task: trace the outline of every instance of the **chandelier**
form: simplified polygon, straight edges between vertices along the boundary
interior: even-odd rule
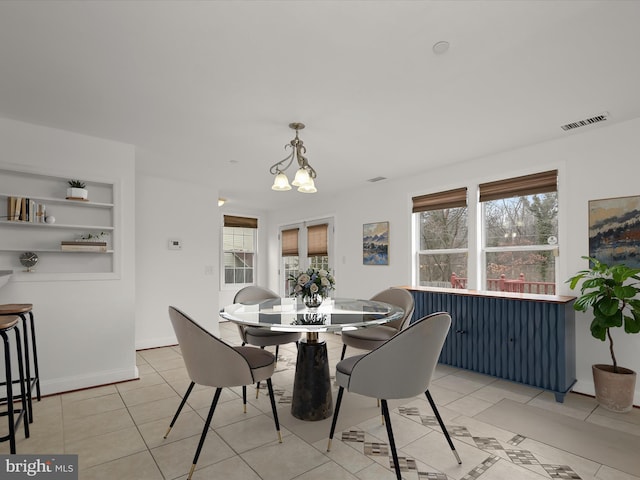
[[[313,193],[317,192],[314,182],[314,178],[316,178],[316,172],[309,164],[307,158],[303,155],[306,153],[306,149],[298,136],[298,131],[304,129],[305,125],[301,123],[290,123],[288,126],[296,131],[295,137],[289,144],[285,145],[285,150],[290,147],[292,152],[285,158],[270,167],[270,173],[275,176],[272,190],[281,191],[287,191],[292,189],[291,185],[298,187],[298,191],[304,193]],[[292,165],[294,158],[297,161],[298,167],[293,181],[290,186],[287,176],[284,172]]]

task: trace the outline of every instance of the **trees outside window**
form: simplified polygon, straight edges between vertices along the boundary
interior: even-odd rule
[[[418,230],[419,234],[418,269],[418,283],[422,286],[429,286],[450,287],[451,278],[454,273],[459,277],[467,277],[468,240],[467,207],[462,207],[433,210],[417,213]]]
[[[484,223],[484,269],[486,278],[485,289],[490,290],[526,291],[528,293],[555,293],[555,254],[558,232],[557,212],[557,192],[513,197],[482,202]],[[511,282],[516,281],[509,287],[504,287],[504,281]]]
[[[415,267],[417,284],[424,286],[467,288],[468,272],[474,272],[474,277],[470,282],[473,288],[524,293],[556,294],[556,266],[558,226],[557,170],[545,172],[486,183],[478,185],[477,196],[473,211],[479,212],[478,218],[468,219],[467,187],[412,198],[415,233]],[[469,238],[480,239],[482,244],[473,242],[473,248],[469,250]]]

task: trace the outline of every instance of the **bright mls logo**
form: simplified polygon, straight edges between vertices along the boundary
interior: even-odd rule
[[[78,480],[78,455],[0,455],[0,480],[40,479],[45,478],[51,480]]]

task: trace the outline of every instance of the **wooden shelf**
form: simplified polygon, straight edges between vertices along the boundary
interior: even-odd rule
[[[61,224],[53,223],[53,224],[29,222],[19,221],[13,221],[1,220],[0,224],[8,226],[35,228],[66,229],[95,230],[101,230],[110,231],[114,230],[114,226],[92,225],[79,225]]]
[[[31,249],[27,248],[0,248],[0,252],[19,252],[32,251],[36,253],[50,253],[75,254],[79,253],[84,254],[88,253],[91,254],[112,254],[115,252],[112,250],[108,250],[103,252],[95,251],[63,251],[59,249],[49,249],[35,248]]]
[[[0,197],[18,197],[23,198],[27,197],[32,200],[37,201],[42,203],[57,204],[62,204],[85,207],[94,208],[112,208],[115,206],[111,203],[107,203],[93,202],[89,200],[85,201],[76,200],[72,200],[64,198],[49,197],[45,197],[27,196],[23,194],[19,195],[19,194],[6,193],[0,192]]]
[[[112,279],[118,276],[120,258],[118,254],[119,242],[117,223],[119,215],[119,186],[111,181],[87,181],[90,199],[84,200],[66,198],[68,180],[63,176],[16,170],[7,166],[0,166],[0,265],[12,268],[18,272],[13,281],[48,281],[86,279]],[[31,205],[44,205],[47,216],[55,217],[56,223],[16,221],[8,221],[11,197],[29,199]],[[108,235],[104,238],[108,243],[108,251],[69,251],[60,249],[61,242],[72,241],[89,234],[96,235],[102,232]],[[36,272],[24,272],[19,260],[20,252],[36,252],[40,258]]]

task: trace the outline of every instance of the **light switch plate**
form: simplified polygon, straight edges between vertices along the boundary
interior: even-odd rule
[[[182,243],[180,239],[169,239],[168,242],[168,249],[173,250],[181,250],[182,248]]]

